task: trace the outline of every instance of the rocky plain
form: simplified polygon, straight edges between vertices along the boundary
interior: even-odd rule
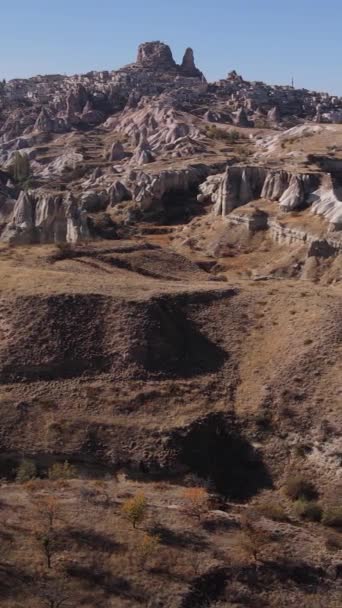
[[[305,608],[339,608],[342,596],[342,357],[342,98],[325,93],[244,80],[235,70],[217,82],[207,82],[189,47],[178,65],[166,43],[152,41],[139,46],[136,62],[118,70],[67,76],[56,74],[0,83],[0,531],[0,605],[6,608],[136,608],[284,608],[301,605]]]

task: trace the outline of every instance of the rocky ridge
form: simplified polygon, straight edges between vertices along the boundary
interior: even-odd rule
[[[179,210],[179,200],[198,200],[197,213],[203,213],[206,205],[213,204],[213,214],[224,216],[238,207],[259,199],[279,202],[279,212],[301,211],[307,207],[329,221],[330,230],[338,231],[342,224],[341,198],[338,169],[327,171],[323,166],[304,169],[310,155],[302,156],[302,168],[272,166],[272,150],[282,150],[287,142],[325,132],[321,122],[335,120],[342,105],[341,99],[328,95],[285,87],[273,87],[257,82],[247,82],[233,70],[225,80],[209,84],[196,66],[192,49],[186,49],[182,62],[177,65],[167,44],[156,41],[140,45],[136,61],[114,72],[102,72],[70,77],[55,75],[5,83],[0,90],[0,160],[6,180],[2,179],[0,205],[0,240],[16,243],[76,241],[88,238],[91,213],[111,213],[111,221],[133,226],[148,214],[158,215],[173,204]],[[240,152],[248,158],[248,162],[237,164]],[[295,153],[289,151],[287,158],[295,163]]]

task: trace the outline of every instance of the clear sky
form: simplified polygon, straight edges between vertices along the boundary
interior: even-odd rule
[[[177,61],[181,61],[185,47],[190,46],[194,49],[197,65],[211,81],[223,77],[234,68],[248,80],[263,80],[270,83],[289,84],[293,74],[296,86],[328,91],[342,96],[342,0],[61,0],[0,0],[1,31],[0,36],[0,78],[26,77],[37,74],[56,73],[70,74],[103,69],[115,69],[134,60],[138,44],[143,41],[160,40],[169,44]]]

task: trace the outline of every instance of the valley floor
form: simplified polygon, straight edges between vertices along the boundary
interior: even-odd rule
[[[100,241],[74,246],[1,247],[0,254],[0,425],[0,529],[2,552],[0,568],[0,597],[3,608],[30,608],[72,606],[175,608],[273,607],[338,608],[341,597],[341,371],[342,315],[340,282],[324,281],[325,267],[319,280],[301,280],[285,270],[290,266],[282,248],[261,243],[219,260],[179,244],[178,228],[149,230],[145,226],[145,233],[126,241]],[[127,519],[127,501],[144,496],[144,516],[135,529]],[[282,270],[265,277],[262,268],[282,261]]]

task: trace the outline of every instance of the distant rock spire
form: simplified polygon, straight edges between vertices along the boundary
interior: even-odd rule
[[[185,52],[183,58],[181,66],[181,70],[184,75],[191,77],[199,77],[203,78],[203,74],[200,71],[195,65],[194,54],[193,50],[189,46]]]

